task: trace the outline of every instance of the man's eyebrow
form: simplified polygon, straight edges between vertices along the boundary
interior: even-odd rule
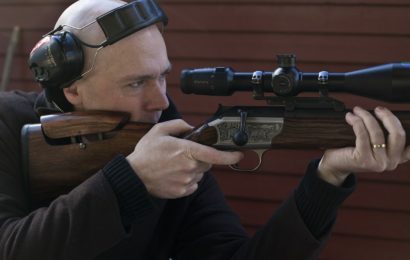
[[[170,73],[170,72],[172,69],[172,65],[170,62],[167,67],[161,74],[162,75]]]
[[[134,75],[128,76],[124,78],[124,81],[131,81],[146,80],[156,78],[156,75],[152,74],[144,74],[140,75]],[[167,67],[159,74],[161,75],[165,75],[169,73],[172,69],[172,65],[170,62]]]

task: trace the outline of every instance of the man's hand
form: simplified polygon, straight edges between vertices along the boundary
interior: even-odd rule
[[[243,156],[241,152],[229,152],[219,151],[211,147],[206,146],[190,141],[175,137],[192,129],[192,127],[182,120],[174,120],[156,124],[137,144],[133,153],[127,156],[128,162],[145,185],[149,193],[154,196],[167,199],[183,197],[192,194],[198,187],[198,182],[202,179],[204,172],[208,171],[213,164],[226,165],[234,164],[241,160]]]
[[[381,172],[394,170],[400,163],[404,163],[410,159],[410,146],[406,147],[406,134],[398,118],[392,114],[392,112],[385,108],[379,107],[375,108],[375,114],[389,134],[385,138],[382,128],[374,116],[367,111],[359,107],[355,107],[352,113],[346,113],[346,119],[347,123],[352,126],[356,137],[356,146],[338,149],[331,149],[326,151],[319,164],[318,171],[319,176],[326,181],[335,185],[340,186],[348,175],[352,172]]]

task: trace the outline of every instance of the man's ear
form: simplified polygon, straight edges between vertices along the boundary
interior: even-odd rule
[[[69,87],[64,88],[63,91],[66,98],[76,109],[77,107],[77,109],[82,107],[82,95],[79,93],[78,89],[80,86],[75,82]]]

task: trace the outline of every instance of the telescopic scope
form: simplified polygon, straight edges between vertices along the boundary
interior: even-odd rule
[[[316,73],[306,72],[302,72],[296,68],[296,57],[292,54],[285,55],[278,55],[278,68],[274,71],[235,72],[232,68],[228,67],[203,68],[195,69],[186,69],[181,72],[181,88],[184,93],[189,94],[209,95],[218,96],[228,96],[237,91],[254,91],[258,89],[264,92],[269,92],[281,97],[288,97],[295,96],[302,92],[315,92],[325,89],[331,92],[346,92],[356,95],[368,97],[390,102],[410,102],[410,62],[391,63],[367,68],[344,73],[335,73],[324,71]]]

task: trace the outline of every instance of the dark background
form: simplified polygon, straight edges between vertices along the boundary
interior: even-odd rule
[[[182,68],[214,66],[232,66],[236,71],[272,70],[276,69],[276,53],[293,53],[297,55],[297,66],[302,71],[317,72],[321,70],[344,72],[380,64],[401,61],[410,61],[410,0],[404,0],[289,0],[259,0],[255,1],[235,0],[159,0],[169,17],[170,22],[165,34],[169,55],[174,67],[169,83],[169,92],[177,103],[186,120],[193,125],[198,124],[215,112],[218,104],[233,105],[264,105],[262,101],[253,101],[250,93],[235,94],[229,98],[185,95],[180,92],[178,85],[179,73]],[[396,172],[377,174],[361,174],[357,191],[347,200],[341,210],[333,233],[320,259],[410,259],[410,163],[400,167]],[[310,158],[321,155],[322,151],[310,150],[273,150],[267,153],[262,170],[254,174],[244,173],[234,173],[228,168],[215,166],[214,174],[218,179],[230,204],[239,214],[245,227],[251,234],[265,223],[268,218],[299,182]],[[52,28],[60,12],[74,1],[60,0],[0,0],[0,73],[2,69],[13,26],[20,25],[21,33],[12,65],[11,78],[6,90],[40,91],[40,89],[32,79],[26,65],[28,53],[41,36]],[[410,109],[410,104],[392,104],[344,94],[333,95],[341,99],[350,107],[357,104],[369,109],[377,105],[383,105],[395,110]]]

